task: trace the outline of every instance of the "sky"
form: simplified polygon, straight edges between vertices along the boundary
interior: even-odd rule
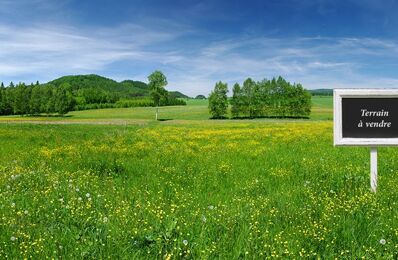
[[[268,0],[258,1],[214,0],[210,1],[188,0],[120,0],[0,0],[0,80],[7,85],[11,82],[47,82],[64,75],[97,74],[119,81],[130,79],[147,82],[147,76],[155,70],[162,70],[169,82],[167,89],[180,91],[191,96],[201,94],[208,95],[218,81],[227,82],[231,88],[235,82],[242,83],[248,76],[255,80],[270,79],[279,75],[293,83],[301,83],[306,89],[327,88],[398,88],[398,0]]]

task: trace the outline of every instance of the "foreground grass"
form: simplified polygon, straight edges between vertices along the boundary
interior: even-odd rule
[[[297,257],[396,258],[398,250],[397,198],[398,166],[397,154],[394,149],[384,148],[379,150],[380,165],[379,190],[377,194],[369,193],[369,151],[365,148],[332,148],[332,122],[273,123],[246,121],[241,123],[199,124],[154,124],[143,126],[50,125],[0,124],[0,258],[129,258],[221,258],[225,259],[279,257]]]

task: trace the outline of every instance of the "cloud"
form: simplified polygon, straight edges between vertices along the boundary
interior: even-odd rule
[[[166,32],[159,33],[136,25],[126,25],[115,28],[80,29],[64,26],[57,26],[37,25],[28,28],[0,25],[0,77],[15,78],[22,74],[45,75],[54,75],[93,72],[103,70],[112,63],[123,60],[133,60],[139,62],[148,62],[154,60],[166,63],[178,61],[178,56],[174,54],[163,53],[163,56],[145,49],[149,46],[172,40],[176,37]]]
[[[66,74],[75,74],[96,73],[118,79],[131,78],[144,81],[153,70],[160,69],[166,73],[170,88],[179,90],[192,96],[209,93],[217,81],[221,80],[229,83],[242,82],[248,77],[258,80],[275,77],[280,75],[293,82],[301,82],[306,88],[343,87],[376,87],[397,86],[398,78],[395,74],[398,68],[398,43],[391,39],[363,38],[302,37],[280,38],[230,36],[221,40],[217,37],[212,38],[184,25],[156,21],[152,24],[125,24],[114,27],[79,27],[51,24],[34,24],[28,27],[0,24],[0,81],[47,81]]]

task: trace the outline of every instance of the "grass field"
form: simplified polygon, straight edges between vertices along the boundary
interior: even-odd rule
[[[375,195],[369,191],[369,148],[342,147],[338,148],[332,146],[332,121],[323,119],[331,118],[331,98],[314,99],[315,111],[320,111],[315,120],[194,120],[187,115],[196,111],[198,119],[206,119],[203,111],[207,104],[203,101],[196,101],[183,108],[161,108],[170,111],[173,120],[162,122],[150,120],[153,110],[148,110],[148,116],[128,114],[135,109],[72,112],[64,121],[73,121],[75,116],[86,122],[100,122],[97,120],[127,120],[130,124],[113,125],[79,124],[64,125],[16,123],[0,124],[0,259],[47,258],[79,258],[166,259],[185,258],[189,259],[286,258],[343,258],[347,259],[370,258],[398,258],[398,194],[395,189],[398,185],[398,157],[395,148],[379,148],[379,190]]]
[[[298,257],[393,258],[398,256],[397,194],[395,188],[398,184],[398,162],[395,149],[380,148],[380,164],[379,191],[376,195],[369,192],[368,168],[369,153],[367,148],[333,148],[332,143],[332,123],[327,121],[287,122],[245,121],[218,124],[210,121],[199,124],[166,124],[159,123],[140,126],[56,125],[0,124],[0,242],[0,258],[103,258],[226,258]]]
[[[0,121],[53,121],[67,121],[72,122],[76,121],[81,122],[106,121],[113,122],[122,120],[123,122],[132,123],[141,123],[154,120],[155,111],[153,107],[137,107],[135,108],[124,108],[102,109],[79,111],[75,111],[68,113],[66,117],[34,117],[6,116],[0,117]],[[160,119],[165,120],[206,120],[210,118],[207,100],[201,100],[187,99],[187,106],[180,106],[160,107]],[[320,97],[316,96],[312,98],[313,106],[310,119],[315,120],[328,120],[332,119],[332,109],[333,111],[332,97]]]

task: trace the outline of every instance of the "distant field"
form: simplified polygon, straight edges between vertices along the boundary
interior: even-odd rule
[[[126,122],[141,122],[154,120],[154,107],[138,107],[134,108],[123,108],[101,109],[69,112],[66,117],[28,117],[12,116],[0,117],[0,121],[18,120],[53,121],[82,121],[86,122],[99,121],[114,121],[114,122],[122,120]],[[207,120],[210,116],[208,110],[208,100],[202,100],[186,99],[187,106],[178,106],[160,107],[160,120]],[[331,120],[333,107],[332,101],[332,97],[319,97],[317,96],[312,98],[313,106],[310,118],[312,120]],[[266,119],[255,119],[258,120],[268,120]]]

